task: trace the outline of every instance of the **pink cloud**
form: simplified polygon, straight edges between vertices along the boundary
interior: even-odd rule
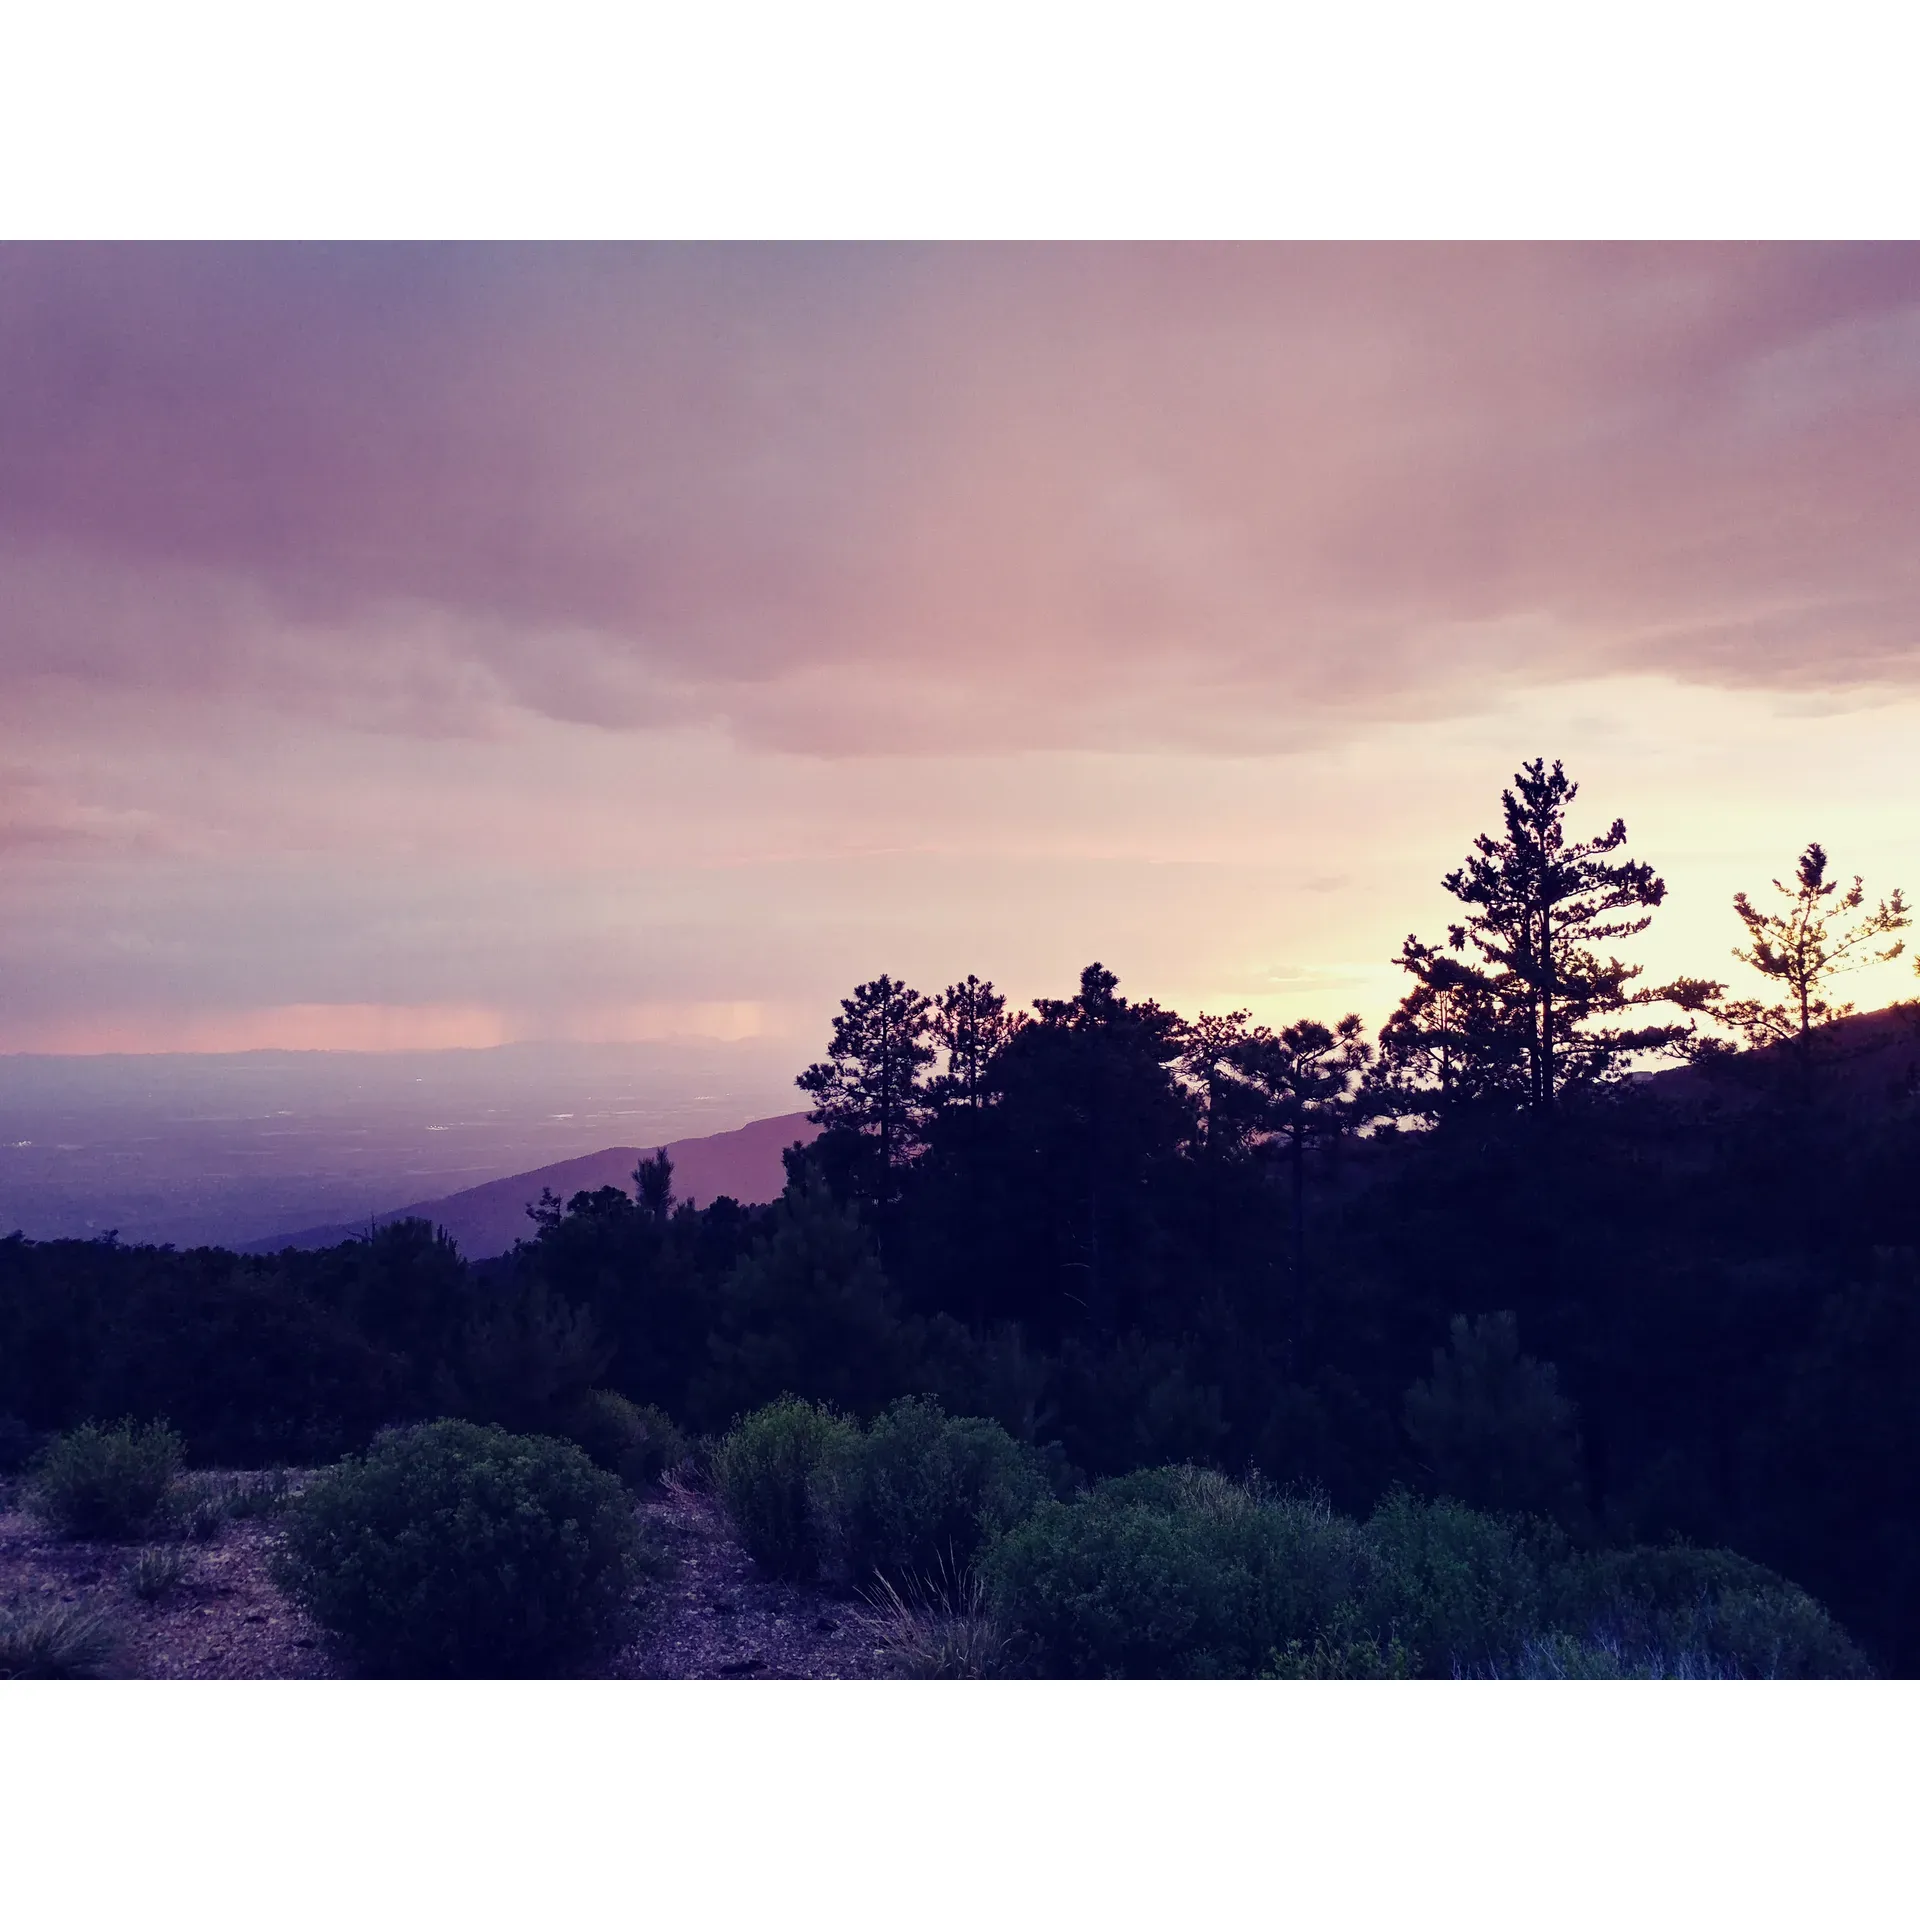
[[[976,968],[1023,994],[1061,991],[1092,956],[1179,1003],[1385,998],[1400,935],[1441,911],[1435,877],[1458,858],[1520,756],[1558,752],[1674,883],[1675,967],[1724,967],[1726,900],[1817,832],[1870,873],[1908,884],[1920,575],[1909,494],[1920,462],[1920,248],[0,248],[0,1002],[11,1044],[427,1044],[477,1036],[811,1033],[852,981],[885,967],[930,983]]]
[[[1904,681],[1913,673],[1917,573],[1901,476],[1920,468],[1920,250],[1887,248],[10,249],[0,281],[0,561],[15,589],[0,634],[0,673],[127,675],[236,700],[327,705],[360,724],[468,728],[502,705],[619,729],[716,720],[749,739],[800,752],[1170,741],[1276,748],[1346,717],[1473,701],[1487,685],[1646,665],[1715,684]]]

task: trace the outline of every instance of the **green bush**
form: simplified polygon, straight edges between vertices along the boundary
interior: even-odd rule
[[[719,1500],[754,1560],[767,1573],[790,1578],[810,1578],[818,1574],[824,1544],[815,1499],[815,1480],[831,1472],[860,1439],[856,1423],[827,1409],[787,1396],[738,1419],[713,1452],[712,1475]]]
[[[291,1504],[273,1574],[284,1590],[342,1641],[365,1671],[415,1677],[559,1675],[615,1644],[629,1622],[629,1604],[644,1558],[627,1492],[568,1441],[443,1420],[379,1437],[364,1456],[329,1470]]]
[[[1709,1670],[1740,1678],[1854,1678],[1870,1672],[1863,1654],[1811,1596],[1773,1571],[1730,1551],[1672,1546],[1624,1549],[1583,1557],[1566,1565],[1557,1583],[1554,1610],[1557,1626],[1585,1644],[1613,1649],[1630,1668],[1673,1672],[1677,1678]]]
[[[1261,1673],[1290,1642],[1310,1642],[1364,1584],[1367,1560],[1360,1529],[1316,1500],[1271,1498],[1202,1469],[1163,1467],[1104,1483],[1076,1502],[1044,1506],[987,1548],[980,1564],[998,1615],[1022,1640],[1039,1670],[1058,1677],[1238,1677]]]
[[[877,1576],[892,1584],[951,1582],[968,1572],[984,1543],[1023,1519],[1050,1496],[1046,1476],[1035,1457],[993,1419],[948,1417],[930,1397],[904,1398],[875,1418],[866,1432],[834,1453],[813,1478],[812,1489],[821,1535],[833,1563],[855,1583]]]
[[[103,1609],[52,1602],[35,1607],[0,1607],[0,1679],[80,1679],[101,1677],[116,1650],[116,1637]]]
[[[685,1435],[669,1417],[656,1406],[638,1406],[616,1391],[597,1389],[585,1394],[575,1409],[569,1434],[597,1465],[615,1473],[631,1487],[656,1486],[664,1474],[687,1459],[691,1450]]]
[[[1365,1525],[1372,1574],[1362,1603],[1372,1629],[1405,1645],[1417,1674],[1442,1679],[1507,1657],[1546,1627],[1549,1601],[1547,1565],[1565,1553],[1558,1536],[1445,1500],[1427,1504],[1400,1492],[1382,1503]]]
[[[1414,1678],[1411,1654],[1397,1637],[1382,1638],[1366,1626],[1359,1608],[1349,1601],[1336,1608],[1333,1617],[1317,1630],[1311,1643],[1295,1639],[1279,1650],[1267,1669],[1266,1678],[1314,1680],[1372,1680]]]
[[[166,1503],[182,1458],[180,1435],[160,1420],[142,1427],[124,1420],[110,1427],[88,1422],[55,1439],[44,1451],[30,1489],[30,1501],[40,1514],[67,1533],[84,1538],[127,1538],[149,1525]]]

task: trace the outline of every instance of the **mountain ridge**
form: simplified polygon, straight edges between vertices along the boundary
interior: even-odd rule
[[[467,1259],[484,1259],[510,1250],[516,1240],[532,1237],[526,1210],[548,1187],[565,1197],[609,1184],[629,1189],[637,1162],[660,1149],[653,1146],[617,1146],[505,1176],[449,1194],[412,1202],[373,1216],[367,1224],[332,1223],[263,1237],[235,1249],[243,1254],[326,1248],[376,1227],[408,1218],[425,1219],[450,1233]],[[801,1112],[760,1119],[726,1132],[663,1143],[674,1167],[673,1198],[703,1205],[724,1194],[748,1205],[776,1199],[784,1185],[783,1148],[811,1140],[819,1130]]]

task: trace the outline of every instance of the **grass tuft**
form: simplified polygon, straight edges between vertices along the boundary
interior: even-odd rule
[[[190,1557],[178,1547],[154,1546],[144,1550],[127,1570],[127,1584],[134,1597],[145,1603],[155,1604],[174,1595],[185,1581]]]
[[[0,1679],[82,1679],[99,1677],[106,1669],[116,1649],[116,1638],[102,1608],[53,1602],[33,1607],[0,1607]]]
[[[956,1575],[949,1565],[940,1578],[929,1580],[913,1574],[902,1575],[899,1584],[877,1574],[868,1596],[880,1647],[889,1667],[896,1677],[918,1679],[986,1679],[1012,1676],[1017,1667],[1014,1637],[992,1609],[982,1579],[969,1568]]]

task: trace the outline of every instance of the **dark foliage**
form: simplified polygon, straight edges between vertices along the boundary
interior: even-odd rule
[[[142,1426],[123,1421],[107,1426],[87,1422],[51,1441],[39,1461],[28,1491],[32,1506],[61,1530],[81,1538],[126,1539],[147,1529],[164,1507],[182,1459],[180,1435],[162,1421]]]
[[[910,1357],[909,1339],[883,1271],[857,1216],[809,1172],[771,1210],[767,1235],[741,1255],[720,1287],[703,1406],[710,1415],[725,1415],[791,1392],[865,1412],[885,1402],[906,1382]]]
[[[28,1464],[38,1450],[35,1435],[24,1421],[13,1415],[0,1415],[0,1473],[15,1473]]]
[[[637,1406],[623,1396],[605,1389],[585,1393],[572,1415],[569,1434],[597,1465],[618,1474],[623,1481],[636,1488],[657,1485],[665,1473],[683,1463],[690,1454],[689,1442],[674,1422],[657,1407]]]
[[[813,1482],[813,1496],[832,1559],[844,1577],[859,1585],[877,1576],[897,1586],[957,1586],[968,1575],[983,1544],[1015,1525],[1051,1496],[1047,1475],[1033,1455],[991,1419],[947,1417],[933,1399],[917,1397],[902,1400],[875,1418],[856,1443],[835,1451]]]
[[[1448,1499],[1428,1504],[1396,1492],[1366,1522],[1365,1537],[1370,1556],[1364,1615],[1381,1635],[1406,1647],[1415,1674],[1443,1679],[1517,1653],[1551,1621],[1551,1568],[1567,1556],[1564,1541],[1549,1529],[1530,1528],[1509,1517],[1485,1514]]]
[[[1289,1642],[1306,1641],[1364,1588],[1365,1546],[1359,1528],[1317,1501],[1264,1499],[1210,1472],[1159,1468],[1103,1484],[1079,1501],[1047,1505],[987,1549],[982,1570],[995,1605],[1024,1642],[1039,1672],[1057,1677],[1242,1677],[1260,1673]]]
[[[290,1506],[274,1576],[371,1673],[420,1678],[555,1676],[571,1672],[619,1639],[642,1566],[641,1544],[625,1489],[568,1442],[446,1420],[384,1436],[364,1455],[332,1469]]]
[[[1444,1678],[1508,1673],[1728,1677],[1858,1677],[1869,1671],[1858,1649],[1806,1593],[1737,1555],[1676,1548],[1583,1555],[1552,1528],[1395,1494],[1360,1526],[1317,1500],[1281,1497],[1195,1469],[1156,1469],[1102,1484],[1081,1501],[1044,1507],[989,1548],[982,1564],[996,1610],[1036,1671],[1061,1677]]]
[[[788,1396],[737,1420],[713,1452],[712,1477],[719,1500],[760,1569],[778,1577],[811,1578],[819,1572],[827,1546],[816,1489],[818,1483],[860,1439],[857,1424],[832,1410]]]
[[[1496,1512],[1545,1514],[1569,1521],[1579,1518],[1584,1481],[1574,1407],[1558,1390],[1555,1368],[1521,1354],[1514,1315],[1502,1313],[1452,1320],[1450,1349],[1435,1351],[1432,1376],[1410,1388],[1405,1398],[1405,1423],[1415,1451],[1438,1493]]]
[[[195,1458],[238,1466],[323,1461],[368,1438],[381,1420],[408,1406],[400,1357],[373,1346],[350,1320],[266,1273],[211,1260],[196,1270],[190,1265],[139,1290],[109,1329],[88,1398],[103,1413],[168,1417],[177,1423]]]
[[[1619,1649],[1630,1665],[1691,1654],[1703,1668],[1742,1678],[1857,1678],[1870,1672],[1860,1651],[1809,1595],[1770,1570],[1732,1552],[1677,1546],[1622,1549],[1570,1561],[1559,1571],[1554,1598],[1554,1617],[1588,1641]]]

